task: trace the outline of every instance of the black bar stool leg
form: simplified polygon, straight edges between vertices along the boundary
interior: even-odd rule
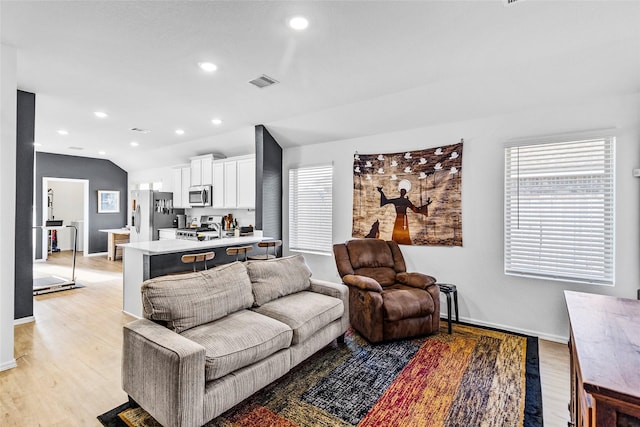
[[[448,333],[452,335],[452,324],[451,305],[451,295],[450,291],[445,293],[447,300],[447,304],[448,324]]]
[[[458,304],[458,299],[457,290],[454,290],[453,294],[454,298],[455,315],[456,319],[456,323],[459,323],[459,319]]]

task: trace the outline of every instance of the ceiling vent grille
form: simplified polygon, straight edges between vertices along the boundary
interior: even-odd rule
[[[262,88],[270,86],[279,83],[278,81],[264,74],[250,81],[249,82],[249,83],[254,85],[259,88]]]
[[[69,146],[68,149],[75,150],[84,150],[84,148],[83,147],[73,146]]]
[[[503,0],[505,6],[508,6],[517,2],[518,2],[523,0]]]
[[[131,131],[139,132],[145,134],[150,133],[151,131],[147,129],[140,128],[134,127],[135,128],[131,128]]]

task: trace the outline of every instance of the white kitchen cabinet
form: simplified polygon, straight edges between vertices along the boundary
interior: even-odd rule
[[[224,186],[225,181],[224,162],[222,161],[217,161],[212,164],[213,174],[213,184],[212,207],[217,208],[225,208],[224,202],[225,204],[224,193],[225,195]]]
[[[255,157],[250,157],[252,158],[241,159],[237,161],[237,208],[246,208],[251,209],[255,208],[255,196],[256,192],[255,185],[256,168]]]
[[[191,176],[190,167],[182,167],[181,170],[181,205],[178,207],[185,208],[190,208],[189,199],[189,188],[191,185],[191,179],[190,181]]]
[[[173,168],[171,171],[172,176],[173,204],[175,208],[190,208],[188,197],[189,186],[191,185],[190,180],[190,167],[187,166]]]
[[[182,168],[171,168],[172,182],[173,202],[174,208],[182,208]]]
[[[235,208],[237,205],[237,161],[224,161],[224,208]]]
[[[212,185],[214,183],[213,176],[213,161],[214,159],[212,154],[208,154],[191,158],[190,173],[190,186]]]

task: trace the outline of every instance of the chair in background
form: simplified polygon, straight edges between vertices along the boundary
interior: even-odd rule
[[[229,247],[226,250],[226,254],[229,255],[235,255],[236,259],[234,260],[239,261],[247,261],[247,253],[252,251],[253,247],[249,245],[245,246],[241,246]],[[244,259],[241,260],[241,255]]]
[[[403,256],[396,242],[377,239],[350,240],[344,244],[334,244],[333,249],[338,271],[343,281],[349,288],[349,305],[350,323],[359,333],[372,343],[431,334],[439,331],[440,309],[439,289],[435,278],[421,273],[407,273]]]
[[[277,257],[277,248],[282,245],[282,240],[268,240],[259,242],[257,246],[260,248],[265,248],[265,254],[258,254],[247,257],[252,260],[263,260],[272,259]],[[270,254],[270,248],[273,248],[273,254]]]
[[[181,257],[182,262],[186,264],[193,264],[193,271],[196,272],[197,270],[197,262],[204,262],[204,270],[207,270],[207,261],[214,259],[216,253],[212,252],[203,252],[205,253],[186,254]]]

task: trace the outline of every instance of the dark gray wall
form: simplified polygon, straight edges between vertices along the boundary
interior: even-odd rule
[[[32,269],[33,243],[32,238],[33,212],[34,148],[35,118],[35,94],[18,90],[17,95],[16,164],[16,189],[15,252],[15,285],[14,302],[15,306],[14,319],[33,316],[33,273]]]
[[[282,205],[283,201],[282,194],[282,149],[277,142],[263,125],[255,126],[256,154],[256,228],[263,231],[264,235],[278,239],[282,239]]]
[[[56,178],[85,179],[89,181],[89,187],[88,248],[85,248],[85,254],[107,252],[107,233],[100,233],[100,229],[120,228],[126,225],[127,197],[127,172],[108,160],[46,153],[36,153],[36,224],[41,225],[42,219],[42,177]],[[115,190],[120,191],[120,213],[97,213],[97,190]],[[36,245],[36,259],[42,258],[41,245]]]

